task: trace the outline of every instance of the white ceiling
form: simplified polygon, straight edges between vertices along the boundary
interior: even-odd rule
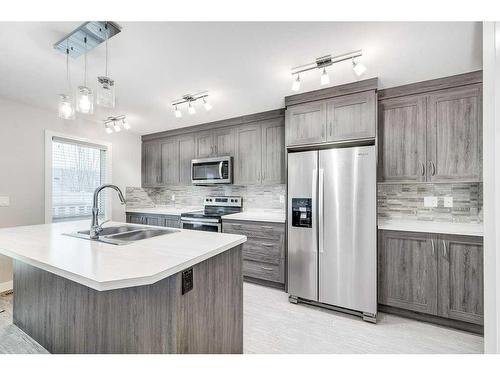
[[[292,94],[290,68],[311,62],[317,57],[330,53],[340,54],[360,49],[365,53],[361,60],[368,69],[362,78],[379,77],[379,86],[383,88],[481,69],[482,65],[482,23],[407,23],[335,22],[327,23],[291,22],[249,23],[119,22],[124,30],[109,42],[110,60],[110,76],[116,80],[117,107],[112,111],[99,109],[88,119],[98,121],[110,115],[126,114],[135,131],[142,134],[197,124],[284,107],[284,96]],[[65,89],[65,56],[52,48],[52,44],[78,26],[81,22],[21,23],[0,22],[0,96],[52,110],[56,117],[57,95]],[[190,117],[185,111],[182,120],[174,117],[170,102],[184,94],[196,92],[209,89],[213,109],[208,113],[200,106],[196,115]],[[104,71],[104,46],[100,45],[88,55],[90,85],[95,87],[96,77]],[[348,61],[330,68],[331,84],[335,85],[356,80]],[[318,71],[303,74],[301,92],[320,88]],[[83,81],[83,58],[71,61],[73,87]]]

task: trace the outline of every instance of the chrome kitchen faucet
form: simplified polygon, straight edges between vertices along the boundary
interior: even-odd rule
[[[92,217],[92,221],[90,231],[90,238],[95,239],[99,238],[99,234],[102,230],[102,225],[104,223],[99,224],[98,219],[99,210],[98,205],[98,198],[99,194],[103,189],[107,188],[111,188],[117,191],[120,201],[123,206],[126,202],[126,201],[120,188],[115,185],[109,184],[103,184],[94,190],[93,200]]]

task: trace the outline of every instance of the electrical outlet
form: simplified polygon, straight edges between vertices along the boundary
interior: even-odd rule
[[[447,197],[449,196],[445,197],[444,197],[443,201],[444,205],[444,207],[451,208],[453,207],[453,197]]]
[[[284,203],[285,202],[285,198],[283,194],[280,194],[279,197],[279,201],[280,203]]]
[[[437,197],[433,196],[426,196],[428,197],[424,197],[424,207],[436,207],[438,206],[438,202]]]
[[[175,197],[176,199],[175,194],[172,194],[171,197],[171,201],[174,201],[175,203]]]
[[[0,207],[8,207],[10,204],[10,200],[9,196],[0,196]]]

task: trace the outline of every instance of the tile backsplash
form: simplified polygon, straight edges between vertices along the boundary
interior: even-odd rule
[[[482,183],[420,183],[418,184],[378,184],[377,190],[378,216],[390,219],[424,220],[429,221],[472,223],[482,222],[483,190]],[[437,197],[438,206],[433,208],[431,207],[424,207],[424,197],[431,196]],[[453,197],[453,207],[444,207],[444,197]]]
[[[127,187],[126,192],[127,208],[144,208],[158,206],[197,206],[202,207],[204,197],[208,195],[220,195],[225,196],[234,195],[243,197],[243,205],[244,209],[264,208],[275,209],[285,209],[285,202],[286,186],[283,184],[263,186],[244,186],[228,185],[206,186],[172,186],[153,188]],[[280,202],[280,196],[284,197]],[[171,199],[175,195],[175,200]]]

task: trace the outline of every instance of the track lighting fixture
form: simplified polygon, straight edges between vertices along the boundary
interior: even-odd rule
[[[188,94],[184,95],[181,99],[175,100],[171,103],[174,108],[174,113],[176,118],[182,118],[182,113],[179,107],[182,104],[187,103],[187,109],[189,114],[192,115],[196,114],[196,109],[194,105],[196,101],[201,100],[206,111],[210,111],[212,108],[212,106],[208,100],[208,91],[204,91],[196,94]]]
[[[292,84],[292,91],[299,91],[300,87],[300,76],[301,75],[297,74],[296,79],[295,78]]]
[[[299,91],[300,87],[300,73],[316,69],[322,69],[320,80],[321,85],[326,85],[330,83],[330,79],[325,67],[327,67],[340,62],[348,60],[352,60],[353,70],[358,77],[362,75],[366,71],[366,67],[353,59],[362,56],[362,50],[356,51],[336,56],[328,55],[316,58],[315,62],[299,66],[292,69],[291,72],[292,76],[295,77],[292,86],[292,91]]]
[[[121,127],[126,130],[129,130],[131,127],[127,120],[125,115],[120,115],[122,116],[110,117],[109,117],[103,121],[106,133],[111,134],[114,130],[115,132],[119,132],[123,129]]]

